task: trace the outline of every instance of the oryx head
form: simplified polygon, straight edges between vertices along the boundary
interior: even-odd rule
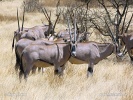
[[[20,39],[21,35],[22,33],[23,35],[23,31],[24,21],[25,9],[25,5],[24,7],[23,13],[22,26],[20,29],[19,19],[18,14],[18,8],[17,11],[17,16],[18,26],[18,30],[16,31],[14,31],[14,36],[16,37],[16,41],[18,41]]]
[[[117,55],[118,57],[122,59],[122,58],[126,53],[126,48],[125,43],[127,40],[125,39],[129,36],[126,34],[121,34],[123,35],[118,35],[118,36],[120,40],[119,42],[121,43],[119,44],[118,48],[121,49],[125,46],[124,51],[120,52],[122,51],[118,50],[120,51]]]
[[[77,42],[77,30],[76,23],[76,19],[75,17],[74,30],[74,38],[72,38],[72,35],[70,25],[69,18],[67,16],[68,24],[69,32],[70,36],[70,40],[71,50],[71,54],[72,56],[76,56],[76,52]]]
[[[118,60],[122,60],[124,55],[125,55],[125,51],[126,49],[125,47],[124,51],[122,51],[123,45],[124,42],[122,38],[123,38],[124,35],[118,35],[119,40],[119,44],[117,43],[115,38],[114,37],[115,42],[114,40],[115,49],[115,53]]]

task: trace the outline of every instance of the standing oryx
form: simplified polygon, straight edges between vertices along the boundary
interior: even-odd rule
[[[70,56],[71,52],[70,54],[71,50],[71,47],[69,43],[59,42],[61,43],[54,43],[50,45],[42,44],[38,45],[32,44],[34,45],[30,45],[25,48],[22,53],[21,59],[20,72],[19,74],[20,80],[23,73],[24,74],[24,78],[26,79],[32,68],[33,69],[35,67],[43,67],[41,66],[45,67],[54,66],[55,68],[55,74],[62,74],[64,69],[64,66],[70,57],[71,55]]]
[[[32,40],[36,40],[42,38],[47,38],[50,34],[53,35],[54,35],[55,32],[54,31],[55,27],[60,15],[60,12],[59,15],[58,15],[56,20],[54,24],[54,26],[52,23],[50,17],[45,9],[45,11],[43,11],[43,12],[45,16],[49,23],[50,24],[46,25],[35,26],[31,28],[25,28],[23,27],[24,23],[25,8],[23,14],[22,27],[20,28],[18,15],[18,11],[17,9],[17,14],[18,26],[18,30],[14,32],[14,36],[12,46],[12,50],[14,47],[14,41],[16,38],[16,41],[21,40],[19,39],[26,38]]]
[[[94,42],[87,42],[83,43],[77,43],[73,44],[72,55],[70,59],[68,60],[73,64],[82,64],[87,63],[88,65],[88,72],[87,76],[90,76],[88,75],[93,73],[93,66],[99,62],[100,61],[104,59],[113,53],[115,49],[113,44],[109,43],[101,44]],[[100,51],[100,49],[98,49],[102,46],[103,49]]]
[[[39,39],[35,41],[28,39],[20,39],[15,45],[15,51],[16,59],[15,70],[17,71],[19,69],[20,63],[20,58],[22,54],[22,52],[24,49],[25,48],[29,45],[34,45],[32,44],[37,45],[43,45],[46,44],[46,45],[50,44],[48,45],[53,44],[54,40],[52,41],[47,40],[49,39]],[[33,73],[34,73],[34,72],[33,71]]]
[[[87,63],[88,65],[88,70],[87,77],[91,74],[93,73],[93,69],[94,65],[98,63],[98,62],[102,60],[113,53],[115,49],[115,45],[111,43],[98,43],[91,41],[93,42],[87,42],[81,43],[77,42],[77,37],[76,22],[76,18],[75,21],[75,28],[74,37],[74,41],[72,42],[71,51],[72,49],[71,54],[72,55],[71,58],[68,60],[73,64],[82,64]],[[70,31],[68,32],[72,33]],[[99,49],[101,48],[102,50]],[[70,27],[68,28],[70,29]],[[69,25],[69,22],[68,23]]]

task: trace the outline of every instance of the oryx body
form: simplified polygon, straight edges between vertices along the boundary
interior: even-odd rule
[[[37,66],[38,67],[43,67],[41,66],[45,67],[54,66],[55,68],[55,73],[60,73],[61,75],[64,68],[65,63],[67,62],[70,56],[70,44],[64,43],[57,43],[59,44],[44,45],[40,44],[42,45],[30,45],[26,47],[23,51],[21,59],[22,60],[20,68],[20,77],[21,79],[21,75],[24,74],[24,77],[26,80],[27,76],[33,67]]]
[[[45,38],[46,37],[44,33],[47,31],[48,27],[47,26],[43,26],[39,25],[41,26],[35,26],[31,28],[25,28],[23,29],[25,30],[18,32],[18,30],[14,32],[14,35],[16,39],[16,41],[18,41],[23,38],[31,39],[32,40],[36,40],[41,38]]]
[[[40,39],[35,41],[27,39],[21,39],[16,43],[15,48],[16,62],[15,67],[16,71],[17,71],[20,65],[20,58],[22,54],[22,52],[24,49],[25,48],[30,45],[36,44],[37,45],[45,45],[46,43],[46,45],[50,44],[48,45],[53,44],[53,41],[48,41],[48,39]]]
[[[59,38],[63,38],[65,40],[70,40],[70,34],[68,29],[64,30],[62,30],[58,32],[57,37]],[[78,37],[77,43],[78,42],[84,42],[88,41],[88,35],[91,33],[87,32],[82,32],[84,33],[79,33],[77,37]],[[71,29],[71,34],[73,40],[74,37],[74,29]]]
[[[93,69],[94,65],[98,63],[100,61],[104,59],[110,55],[114,52],[114,45],[110,43],[99,43],[93,42],[90,42],[86,43],[77,43],[76,47],[73,48],[76,48],[71,50],[73,50],[72,53],[73,56],[68,60],[73,64],[84,64],[84,63],[88,64],[88,72],[87,76],[88,76],[93,73]]]

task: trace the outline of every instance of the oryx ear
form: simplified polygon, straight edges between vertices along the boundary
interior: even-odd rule
[[[14,35],[18,32],[14,31]]]

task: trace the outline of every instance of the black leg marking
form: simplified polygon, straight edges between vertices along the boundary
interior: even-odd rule
[[[88,71],[91,73],[93,73],[93,69],[90,67],[89,66]]]
[[[58,69],[55,69],[54,72],[55,76],[56,75],[59,73]]]

